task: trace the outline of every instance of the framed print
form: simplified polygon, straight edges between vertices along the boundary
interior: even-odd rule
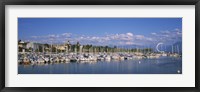
[[[199,75],[198,46],[199,16],[200,4],[199,0],[189,1],[190,0],[160,1],[149,1],[145,0],[139,1],[91,1],[86,0],[82,1],[78,0],[73,1],[69,0],[63,1],[57,1],[53,0],[47,1],[43,0],[39,1],[26,1],[20,0],[14,1],[2,1],[1,12],[1,45],[1,90],[6,92],[11,91],[83,91],[92,91],[96,90],[101,91],[120,91],[124,90],[129,91],[160,91],[164,90],[169,91],[199,91]]]

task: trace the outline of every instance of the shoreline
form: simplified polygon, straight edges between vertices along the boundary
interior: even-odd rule
[[[134,60],[147,59],[151,59],[163,57],[169,57],[182,58],[180,57],[182,56],[177,53],[150,53],[132,52],[133,53],[124,52],[106,53],[107,52],[95,53],[72,53],[74,52],[68,53],[56,53],[48,52],[50,53],[34,52],[20,52],[22,53],[18,53],[18,64],[22,64],[26,65],[33,64],[38,64],[45,63],[43,64],[50,63],[64,63],[81,62],[81,63],[88,62],[94,62],[103,61],[107,62],[114,61]]]

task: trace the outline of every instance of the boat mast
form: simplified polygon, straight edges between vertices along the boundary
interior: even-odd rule
[[[179,46],[177,44],[177,51],[179,55]]]
[[[43,49],[42,53],[43,52],[44,54],[44,45],[42,45]]]
[[[50,56],[51,58],[52,50],[52,40],[51,42],[51,47]]]
[[[57,53],[58,43],[56,49],[56,55]]]

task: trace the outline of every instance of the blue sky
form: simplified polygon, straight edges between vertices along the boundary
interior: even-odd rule
[[[175,43],[175,41],[182,41],[182,19],[180,18],[18,18],[18,39],[24,40],[27,41],[34,41],[43,43],[47,43],[51,41],[53,41],[53,43],[62,43],[66,41],[66,40],[70,40],[72,43],[78,41],[83,44],[106,45],[124,44],[127,45],[140,45],[156,43],[161,41],[170,44]]]

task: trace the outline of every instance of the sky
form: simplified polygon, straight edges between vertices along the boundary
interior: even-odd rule
[[[104,45],[110,45],[108,46],[115,45],[141,45],[141,46],[157,44],[161,42],[165,44],[173,44],[177,42],[182,42],[182,18],[18,18],[18,39],[25,41],[32,41],[40,43],[48,43],[61,44],[69,40],[72,44],[77,42],[78,40],[81,44]]]

